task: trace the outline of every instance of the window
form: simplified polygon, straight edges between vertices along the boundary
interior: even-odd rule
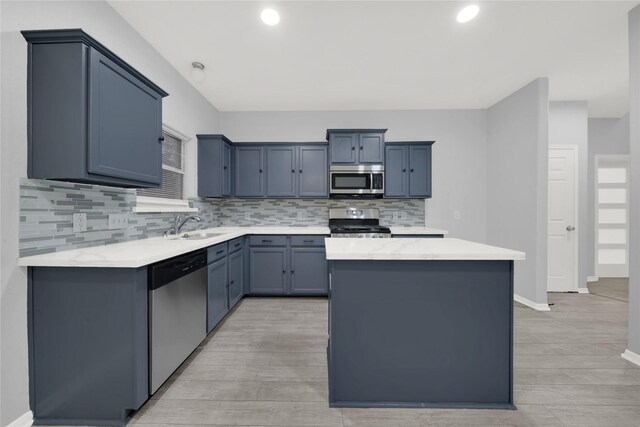
[[[163,133],[164,139],[162,147],[162,185],[158,188],[137,189],[137,202],[133,212],[191,212],[198,210],[189,207],[188,201],[184,199],[185,149],[185,143],[190,139],[185,136],[163,124]]]

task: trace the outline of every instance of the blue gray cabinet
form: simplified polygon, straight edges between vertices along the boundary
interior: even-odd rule
[[[296,179],[298,172],[296,155],[297,153],[297,147],[291,146],[270,146],[266,148],[266,173],[267,177],[266,188],[266,195],[269,197],[292,197],[296,196]]]
[[[228,258],[228,306],[230,310],[237,302],[241,299],[244,293],[243,283],[244,269],[244,252],[241,247],[231,254],[231,248]]]
[[[250,236],[250,294],[288,295],[326,295],[328,290],[328,270],[324,245],[325,236],[317,235],[308,236],[302,235],[295,235],[291,236]]]
[[[286,293],[288,282],[288,264],[287,260],[288,248],[286,247],[250,247],[250,290],[251,294],[282,294]]]
[[[30,407],[33,412],[35,424],[76,425],[124,425],[129,412],[140,408],[149,397],[148,356],[148,281],[147,268],[101,268],[29,267],[28,272],[28,285],[27,304],[29,352]]]
[[[387,144],[386,148],[385,177],[385,197],[430,198],[432,193],[432,158],[431,154],[433,142],[416,142],[414,143],[397,143]]]
[[[298,148],[298,191],[297,195],[301,197],[328,197],[328,150],[326,146],[302,146]]]
[[[260,197],[265,195],[264,176],[264,152],[265,150],[263,146],[248,146],[246,147],[236,147],[235,152],[235,195],[238,197]]]
[[[227,139],[224,135],[197,135],[198,141],[198,197],[227,197],[232,196],[231,161],[231,141]]]
[[[325,247],[292,247],[290,252],[291,262],[291,286],[290,293],[295,295],[312,294],[322,294],[326,295],[328,291],[328,270]]]
[[[208,265],[208,279],[207,302],[207,334],[211,331],[227,313],[229,309],[227,292],[228,278],[228,266],[226,254],[223,258],[213,262]]]
[[[327,129],[327,137],[330,147],[332,164],[355,164],[384,163],[384,135],[387,129]]]
[[[266,186],[266,197],[328,197],[328,179],[327,146],[294,146],[284,145],[282,146],[270,146],[266,148],[267,153],[266,170],[267,179]]]
[[[52,179],[126,187],[158,187],[162,181],[162,98],[168,94],[83,31],[76,30],[46,30],[21,32],[28,43],[28,174],[30,178]]]

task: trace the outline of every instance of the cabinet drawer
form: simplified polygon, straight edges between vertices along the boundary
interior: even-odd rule
[[[227,254],[227,243],[225,242],[226,243],[219,244],[208,248],[208,255],[207,262],[210,263],[219,259],[226,256]]]
[[[228,251],[229,253],[233,253],[237,251],[242,249],[244,245],[244,237],[239,237],[228,242]]]
[[[295,235],[291,237],[291,246],[325,246],[324,240],[326,236],[322,235],[300,236],[295,236]]]
[[[274,235],[265,235],[261,236],[250,236],[250,246],[286,246],[286,236]]]

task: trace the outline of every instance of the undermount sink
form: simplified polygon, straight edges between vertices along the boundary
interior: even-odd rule
[[[184,233],[180,235],[176,236],[172,236],[169,238],[176,240],[199,240],[206,239],[219,236],[225,233],[203,233],[193,232],[191,233]]]

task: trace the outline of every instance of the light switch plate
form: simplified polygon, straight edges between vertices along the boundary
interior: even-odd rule
[[[407,218],[407,212],[403,211],[401,211],[400,214],[400,216],[402,220],[406,220]]]
[[[74,213],[73,216],[73,231],[77,233],[79,232],[83,232],[87,231],[87,218],[86,213]]]
[[[119,229],[123,229],[127,228],[128,224],[128,219],[126,214],[108,214],[108,229],[111,230]]]
[[[249,212],[245,212],[245,220],[250,220],[251,218],[251,213]]]
[[[461,214],[459,210],[455,210],[453,214],[454,220],[460,220],[461,218]]]
[[[305,217],[305,212],[303,211],[298,211],[297,214],[297,219],[300,220],[304,219]]]

